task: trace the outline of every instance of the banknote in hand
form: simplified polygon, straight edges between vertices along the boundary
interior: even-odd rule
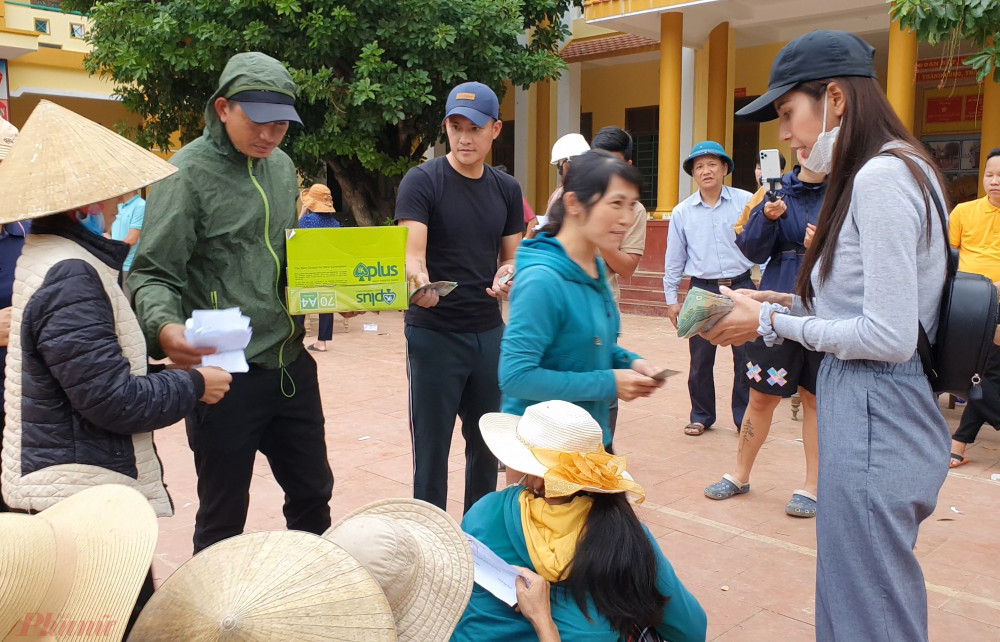
[[[699,333],[710,330],[720,319],[731,311],[734,305],[732,300],[727,297],[692,286],[688,292],[677,320],[677,329],[679,338],[689,338]]]

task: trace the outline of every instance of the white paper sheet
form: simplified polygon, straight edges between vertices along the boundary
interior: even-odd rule
[[[231,373],[241,373],[249,370],[244,351],[252,336],[249,317],[242,315],[239,307],[220,310],[192,310],[192,318],[185,322],[185,339],[195,347],[211,347],[217,350],[216,354],[202,356],[202,366],[212,366],[221,368]]]
[[[511,606],[515,605],[517,601],[516,592],[516,579],[519,574],[511,565],[507,563],[484,544],[472,536],[466,534],[471,548],[474,564],[474,581],[499,599]]]

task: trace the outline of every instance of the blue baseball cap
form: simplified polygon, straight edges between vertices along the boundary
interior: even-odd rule
[[[499,120],[499,101],[494,91],[484,84],[476,82],[467,82],[459,85],[452,89],[447,100],[445,119],[454,115],[464,116],[480,127],[487,125],[490,120]]]
[[[718,157],[726,162],[728,166],[727,176],[732,173],[734,168],[734,164],[732,158],[728,155],[719,143],[712,141],[704,141],[695,145],[692,149],[688,157],[683,161],[683,169],[688,175],[692,175],[692,166],[696,158],[709,155]]]
[[[840,77],[863,77],[876,78],[876,73],[873,64],[874,48],[857,35],[841,31],[829,30],[816,30],[794,39],[781,49],[772,64],[767,92],[737,112],[736,116],[749,121],[764,122],[779,118],[773,103],[803,82]]]

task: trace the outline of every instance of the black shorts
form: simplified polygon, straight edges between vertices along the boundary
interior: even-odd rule
[[[755,341],[745,345],[746,373],[751,389],[768,395],[786,398],[796,393],[799,386],[815,395],[817,375],[823,354],[806,349],[797,342],[787,339],[781,344],[768,348],[761,337]]]

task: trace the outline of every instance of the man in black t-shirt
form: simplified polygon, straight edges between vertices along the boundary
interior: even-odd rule
[[[478,422],[483,413],[499,411],[500,399],[497,372],[503,324],[497,299],[509,291],[515,253],[523,234],[523,207],[520,187],[514,178],[485,164],[485,159],[501,130],[496,93],[482,83],[470,82],[454,87],[448,98],[444,123],[452,151],[410,170],[400,184],[394,220],[408,228],[406,275],[412,289],[436,281],[457,281],[458,287],[444,299],[431,290],[415,295],[405,317],[409,387],[410,422],[414,469],[414,497],[446,509],[449,453],[456,415],[461,419],[466,458],[464,507],[466,511],[482,496],[496,489],[497,461],[482,440]]]

